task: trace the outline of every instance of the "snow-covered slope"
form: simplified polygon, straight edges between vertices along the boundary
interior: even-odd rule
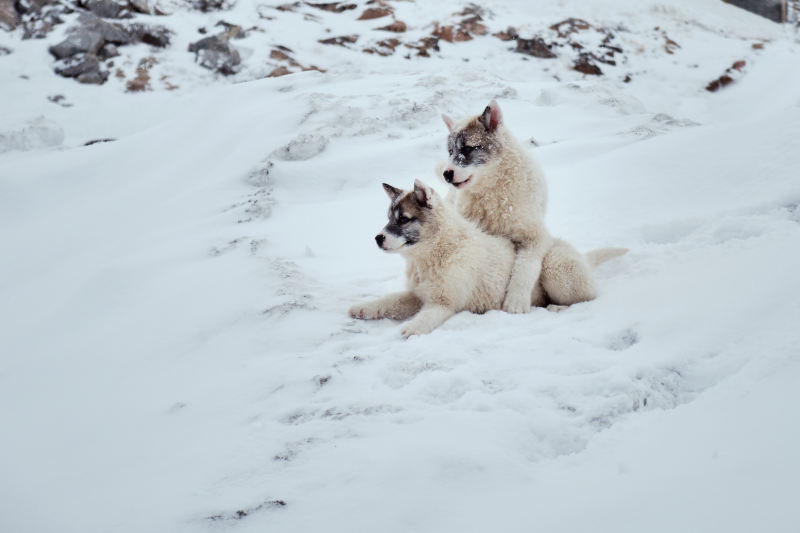
[[[797,531],[800,424],[794,412],[800,375],[800,151],[800,47],[795,33],[719,2],[490,2],[492,32],[513,24],[526,36],[572,15],[616,31],[626,59],[597,78],[571,71],[571,59],[526,59],[492,36],[442,46],[432,58],[379,57],[342,50],[324,73],[312,72],[234,84],[225,79],[189,91],[198,78],[187,73],[182,91],[123,94],[116,86],[89,87],[52,76],[49,66],[20,60],[42,42],[29,41],[1,60],[0,134],[6,142],[0,164],[0,530],[12,532],[161,531],[677,531]],[[445,155],[445,129],[438,114],[477,114],[491,98],[498,98],[510,129],[527,141],[549,177],[551,231],[585,249],[615,244],[632,252],[599,268],[600,298],[559,313],[457,315],[431,335],[402,340],[398,323],[353,321],[345,313],[352,303],[402,286],[402,260],[379,252],[371,238],[384,224],[386,201],[380,181],[407,188],[418,177],[445,191],[432,169]],[[457,1],[393,4],[407,22],[460,11]],[[713,94],[703,88],[739,59],[747,64],[734,83]],[[662,31],[681,46],[667,54]],[[71,108],[45,100],[62,93]]]

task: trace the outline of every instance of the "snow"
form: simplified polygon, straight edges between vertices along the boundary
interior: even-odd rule
[[[599,79],[570,71],[568,60],[524,60],[491,35],[443,47],[432,59],[381,58],[315,43],[298,14],[280,13],[275,33],[254,34],[250,59],[233,80],[216,79],[196,66],[180,41],[158,63],[182,88],[126,95],[121,81],[94,88],[56,77],[43,57],[63,26],[45,41],[18,41],[0,31],[0,44],[15,51],[0,59],[0,140],[34,123],[47,124],[46,145],[4,144],[0,154],[0,423],[0,530],[12,532],[159,531],[713,531],[797,531],[800,425],[794,412],[800,368],[800,180],[800,83],[798,34],[720,2],[546,2],[490,1],[492,32],[515,24],[524,37],[572,15],[602,26],[625,26],[617,35],[628,59]],[[372,239],[386,221],[382,180],[407,189],[417,177],[446,193],[433,168],[446,156],[442,112],[454,117],[477,113],[496,97],[510,128],[545,168],[550,191],[548,226],[581,249],[625,245],[631,252],[598,268],[600,297],[562,312],[458,314],[430,335],[403,340],[398,322],[351,320],[345,312],[351,304],[402,288],[403,260],[378,251]],[[258,58],[268,40],[291,46],[302,64],[323,64],[329,70],[258,80]],[[424,35],[423,21],[447,18],[464,6],[451,0],[396,4],[397,17]],[[315,11],[335,36],[364,31],[356,10],[346,16]],[[740,58],[748,64],[736,83],[712,94],[702,88]],[[221,16],[178,11],[156,22],[195,28]],[[241,1],[224,19],[249,16],[255,6]],[[674,55],[664,52],[662,30],[681,45]],[[46,100],[62,93],[70,108]]]

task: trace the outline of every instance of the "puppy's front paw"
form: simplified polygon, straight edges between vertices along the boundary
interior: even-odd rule
[[[531,308],[530,296],[517,294],[508,293],[506,296],[503,306],[503,310],[508,313],[517,314],[528,313]]]
[[[348,314],[353,318],[368,320],[382,318],[383,316],[382,310],[377,306],[369,302],[367,303],[357,304],[351,307]]]
[[[404,338],[408,338],[414,335],[421,335],[429,333],[432,329],[425,324],[415,320],[412,320],[403,327],[401,334]]]

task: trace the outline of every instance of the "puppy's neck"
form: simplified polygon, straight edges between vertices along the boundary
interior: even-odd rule
[[[461,217],[449,204],[440,201],[431,213],[430,217],[426,222],[426,227],[422,238],[413,246],[403,250],[403,255],[410,262],[420,262],[429,263],[433,260],[444,262],[453,253],[458,246],[460,241],[466,236],[468,229],[468,222]]]

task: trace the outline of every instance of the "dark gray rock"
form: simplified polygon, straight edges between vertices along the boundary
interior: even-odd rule
[[[78,25],[69,29],[67,38],[62,42],[50,47],[49,50],[58,60],[81,53],[97,54],[104,44],[111,43],[117,45],[129,44],[133,41],[132,37],[120,26],[105,21],[92,15],[83,15],[79,18]]]
[[[233,24],[223,20],[219,20],[214,26],[221,26],[224,30],[226,38],[231,39],[242,39],[247,37],[247,32],[239,25]]]
[[[101,71],[99,58],[94,54],[80,54],[64,60],[61,60],[55,69],[56,73],[64,77],[75,78],[81,83],[100,84],[104,83],[107,79],[109,75],[107,71]]]
[[[17,11],[22,15],[41,12],[45,7],[58,4],[58,0],[17,0],[14,4]]]
[[[149,0],[129,0],[129,4],[132,9],[140,13],[147,14],[152,14],[151,6]]]
[[[92,54],[79,54],[69,58],[59,61],[54,69],[56,73],[64,77],[72,78],[76,77],[82,73],[91,70],[99,70],[99,61],[96,55]]]
[[[114,44],[108,43],[103,46],[98,55],[99,59],[104,60],[110,59],[110,58],[119,56],[120,54],[117,48]]]
[[[170,43],[171,30],[163,26],[151,26],[138,23],[128,25],[126,31],[133,40],[162,48],[167,47]]]
[[[14,3],[13,0],[0,0],[0,28],[9,31],[15,29],[20,22],[19,15],[14,7]]]
[[[191,0],[191,4],[193,8],[204,12],[224,10],[231,8],[235,4],[235,0]]]
[[[23,29],[23,39],[37,39],[44,38],[55,26],[64,22],[60,15],[70,11],[62,6],[46,6],[40,11],[36,11],[24,14],[21,18]]]
[[[82,73],[76,77],[77,81],[84,84],[94,84],[101,85],[107,81],[109,74],[107,71],[93,70]]]
[[[119,25],[107,22],[101,19],[91,16],[86,15],[79,18],[81,25],[74,31],[83,31],[97,33],[103,38],[104,42],[120,45],[129,44],[133,41],[132,37]]]
[[[50,53],[58,59],[63,59],[84,53],[96,54],[104,44],[104,40],[101,34],[91,31],[79,31],[70,33],[66,39],[60,43],[49,47]]]
[[[114,0],[86,0],[82,2],[82,6],[98,17],[105,18],[125,18],[131,16],[126,3],[119,3]]]
[[[724,0],[730,4],[739,7],[776,22],[786,22],[786,9],[783,0]]]
[[[224,35],[216,35],[218,36],[207,37],[189,45],[189,52],[195,52],[195,61],[205,68],[216,71],[224,75],[230,75],[235,73],[241,61],[240,56],[235,47],[230,44]]]

